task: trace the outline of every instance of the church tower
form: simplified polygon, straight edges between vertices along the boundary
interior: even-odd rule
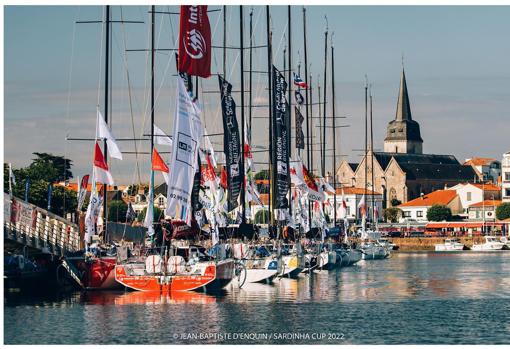
[[[404,69],[402,69],[398,99],[397,103],[396,116],[394,120],[390,121],[387,127],[387,134],[384,143],[384,152],[397,153],[422,154],[423,152],[422,146],[423,142],[420,133],[420,127],[418,123],[412,119],[408,93]]]

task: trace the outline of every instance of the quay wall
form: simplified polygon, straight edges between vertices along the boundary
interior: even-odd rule
[[[444,243],[445,237],[409,237],[407,238],[390,238],[390,240],[399,247],[399,251],[432,251],[435,249],[435,245],[438,244]],[[484,243],[484,236],[474,236],[472,237],[459,237],[461,243],[471,248],[474,243]]]

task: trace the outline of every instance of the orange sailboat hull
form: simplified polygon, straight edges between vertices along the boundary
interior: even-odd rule
[[[158,274],[136,275],[130,275],[126,269],[126,265],[116,265],[115,270],[115,278],[117,282],[128,288],[139,291],[150,292],[157,292],[167,294],[178,291],[210,291],[224,288],[231,280],[233,276],[233,269],[234,265],[233,261],[222,261],[218,263],[211,263],[205,267],[205,270],[199,274],[184,274],[166,275]]]

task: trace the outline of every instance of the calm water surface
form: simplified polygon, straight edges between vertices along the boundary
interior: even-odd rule
[[[236,344],[282,343],[349,344],[510,344],[510,252],[494,252],[484,253],[462,252],[458,253],[395,253],[389,260],[360,262],[357,266],[331,271],[316,272],[311,277],[303,276],[296,280],[281,279],[270,285],[246,285],[241,289],[230,288],[218,295],[187,293],[169,297],[150,297],[138,292],[107,292],[38,297],[8,297],[4,299],[4,340],[6,344],[106,344],[123,343],[128,344],[213,343]]]

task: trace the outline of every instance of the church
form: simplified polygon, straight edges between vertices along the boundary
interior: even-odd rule
[[[384,152],[375,152],[369,149],[360,163],[350,163],[346,160],[342,161],[336,172],[337,182],[340,186],[365,187],[365,181],[367,189],[383,194],[383,207],[389,207],[394,199],[403,203],[433,191],[456,185],[461,182],[470,182],[475,178],[476,174],[471,166],[463,165],[452,155],[423,154],[423,140],[421,136],[419,123],[412,117],[405,72],[402,68],[395,118],[388,123],[384,145]]]

